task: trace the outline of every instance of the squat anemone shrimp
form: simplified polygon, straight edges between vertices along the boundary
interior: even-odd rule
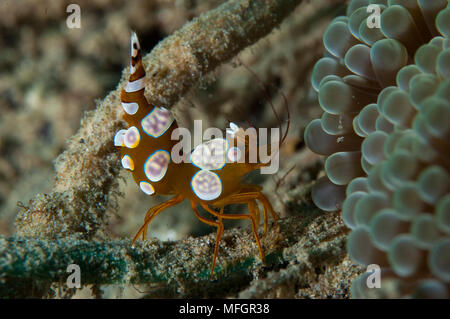
[[[258,227],[260,219],[260,209],[258,203],[261,205],[264,219],[264,234],[267,234],[269,214],[271,215],[276,226],[279,218],[268,199],[262,192],[262,186],[242,183],[242,178],[249,172],[269,166],[286,136],[289,126],[281,139],[261,146],[256,145],[256,151],[264,151],[271,156],[264,162],[259,158],[249,160],[253,156],[249,153],[251,137],[233,122],[226,131],[226,138],[216,138],[199,145],[193,149],[187,161],[174,161],[171,153],[178,140],[172,138],[172,134],[179,126],[168,109],[149,104],[144,95],[145,73],[140,45],[136,33],[131,34],[131,60],[129,81],[121,91],[121,103],[125,113],[123,118],[129,125],[128,129],[120,130],[115,136],[114,145],[120,147],[122,166],[131,172],[134,180],[143,192],[148,195],[173,195],[170,199],[149,209],[144,217],[144,223],[132,241],[133,245],[140,236],[145,241],[148,226],[153,219],[167,208],[177,205],[186,199],[190,201],[193,212],[200,221],[217,228],[217,232],[211,271],[211,276],[214,271],[220,240],[224,230],[223,219],[241,220],[246,219],[250,221],[261,259],[264,263],[264,255],[258,233]],[[231,204],[245,204],[248,208],[248,214],[224,214],[224,208]],[[197,209],[199,205],[215,219],[211,219],[201,216]]]

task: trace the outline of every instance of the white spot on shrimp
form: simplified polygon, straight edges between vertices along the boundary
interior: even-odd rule
[[[235,123],[231,122],[230,123],[230,128],[227,128],[226,130],[226,134],[231,135],[233,138],[234,136],[237,132],[238,132],[239,128]]]
[[[125,133],[123,141],[126,147],[130,148],[134,148],[138,146],[140,140],[140,136],[139,131],[135,126],[131,126]]]
[[[136,114],[139,108],[138,104],[136,102],[128,103],[123,102],[121,103],[124,110],[127,114],[132,115]]]
[[[139,184],[140,188],[145,194],[150,195],[154,194],[155,193],[155,189],[154,188],[150,183],[143,181],[142,180]]]
[[[128,81],[128,82],[125,88],[125,91],[129,93],[138,91],[144,88],[145,82],[145,77],[141,77],[141,78],[134,81]]]
[[[207,170],[199,170],[192,178],[191,183],[191,187],[195,195],[202,200],[208,201],[213,200],[219,197],[222,192],[222,183],[219,176],[215,173]]]
[[[114,138],[114,145],[117,146],[124,146],[124,137],[127,131],[127,130],[122,129],[117,132]]]
[[[157,150],[153,154],[149,156],[144,164],[144,172],[147,178],[151,181],[156,182],[161,180],[165,175],[167,171],[170,160],[170,153],[165,150]]]
[[[190,158],[191,163],[196,166],[202,169],[209,170],[217,170],[221,169],[225,166],[226,162],[226,154],[228,147],[228,142],[221,138],[217,138],[199,145],[192,151]]]
[[[238,162],[241,157],[241,150],[237,147],[233,147],[229,149],[227,153],[227,157],[230,162]]]
[[[174,119],[171,113],[166,109],[162,107],[155,107],[149,114],[142,119],[141,124],[142,128],[146,134],[156,138],[164,134],[168,128],[172,125]]]
[[[140,45],[139,41],[135,32],[132,32],[131,39],[130,37],[131,47],[131,55],[132,57],[136,57],[139,49],[140,49]]]
[[[134,170],[134,162],[129,155],[124,155],[121,161],[123,168],[128,169],[132,171]]]

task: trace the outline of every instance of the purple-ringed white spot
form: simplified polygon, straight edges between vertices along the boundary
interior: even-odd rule
[[[150,183],[143,181],[142,180],[139,184],[140,188],[145,194],[150,195],[154,194],[155,192],[154,188]]]
[[[229,149],[227,153],[227,157],[230,162],[238,162],[241,157],[241,150],[237,147],[233,147]]]
[[[142,119],[141,124],[143,131],[148,135],[156,138],[164,134],[166,130],[170,127],[174,120],[173,116],[167,109],[160,107],[155,107],[149,114]]]
[[[125,169],[128,169],[132,171],[134,170],[134,162],[129,155],[124,155],[121,161],[122,165]]]
[[[206,170],[199,170],[192,178],[191,183],[191,187],[195,195],[202,200],[208,201],[213,200],[219,197],[222,192],[222,183],[219,177],[216,173]]]
[[[170,160],[170,155],[167,151],[163,150],[157,150],[153,154],[149,156],[144,164],[144,172],[147,178],[151,181],[155,182],[159,181],[163,178],[167,171]]]
[[[138,146],[140,140],[140,136],[139,131],[135,126],[131,126],[126,132],[123,140],[126,147],[130,148],[134,148]]]
[[[114,145],[117,146],[124,146],[124,137],[127,131],[123,129],[120,129],[116,134],[114,138]]]
[[[128,103],[123,102],[121,103],[124,110],[127,114],[132,115],[136,114],[139,108],[138,104],[134,102]]]
[[[221,138],[217,138],[199,145],[192,151],[190,158],[191,163],[196,166],[202,169],[209,170],[218,170],[224,167],[226,163],[226,154],[228,146],[228,142]]]

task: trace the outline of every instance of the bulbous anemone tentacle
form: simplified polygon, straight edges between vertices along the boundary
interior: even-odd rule
[[[409,283],[398,287],[397,296],[450,298],[450,158],[450,40],[450,6],[447,1],[354,0],[349,3],[346,17],[338,17],[331,22],[323,37],[328,57],[319,60],[313,70],[312,85],[318,93],[319,103],[324,112],[320,119],[313,120],[305,131],[305,143],[312,151],[325,156],[325,176],[319,179],[313,188],[312,199],[318,207],[327,211],[342,209],[343,221],[352,230],[347,243],[348,253],[353,260],[362,265],[378,264],[382,269],[382,279]],[[367,28],[367,6],[378,3],[380,10],[380,28]],[[374,293],[365,286],[367,273],[354,282],[351,293],[355,297],[367,297]]]

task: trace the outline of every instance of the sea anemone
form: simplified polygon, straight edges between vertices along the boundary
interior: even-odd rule
[[[344,222],[352,230],[347,243],[348,254],[356,262],[363,265],[378,264],[382,270],[382,283],[395,282],[396,296],[405,295],[416,297],[450,297],[450,181],[449,177],[450,125],[450,44],[448,37],[450,30],[450,6],[446,0],[426,1],[370,1],[354,0],[349,3],[346,17],[338,17],[331,22],[324,35],[324,42],[328,55],[317,62],[313,70],[312,85],[318,91],[319,103],[324,112],[321,118],[312,121],[305,131],[305,140],[308,147],[316,153],[327,156],[325,163],[326,175],[317,181],[312,193],[315,204],[322,209],[330,211],[341,209]],[[353,297],[366,297],[372,294],[366,284],[367,272],[352,285]],[[380,10],[380,27],[369,28],[367,6],[376,3]]]

